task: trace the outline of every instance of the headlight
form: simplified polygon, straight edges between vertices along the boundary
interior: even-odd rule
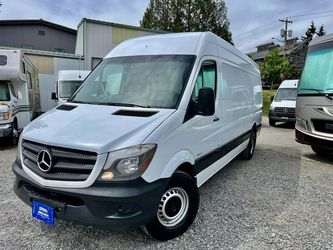
[[[138,145],[131,147],[111,152],[108,155],[108,157],[102,172],[98,179],[98,180],[103,181],[125,181],[134,179],[139,177],[145,172],[149,165],[153,157],[156,150],[157,146],[156,144],[145,144],[143,145]]]
[[[3,112],[2,114],[3,120],[9,120],[11,116],[11,113],[9,112]]]
[[[309,130],[307,121],[298,117],[296,119],[296,128],[298,128],[304,131],[308,131]]]

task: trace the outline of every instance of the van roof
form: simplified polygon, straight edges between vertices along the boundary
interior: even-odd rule
[[[78,80],[84,80],[90,72],[91,71],[79,70],[60,70],[58,74],[58,81],[65,80],[73,81]]]
[[[152,55],[169,55],[173,54],[190,55],[195,55],[199,57],[206,55],[210,55],[215,56],[222,53],[218,49],[220,48],[228,51],[234,57],[235,55],[240,58],[256,67],[257,66],[252,60],[226,41],[211,32],[184,32],[182,33],[173,33],[141,37],[128,40],[120,44],[107,54],[105,58],[125,56]]]
[[[314,46],[318,44],[324,43],[327,42],[333,41],[333,34],[328,34],[330,35],[322,36],[312,40],[309,45],[309,47]]]
[[[279,88],[297,88],[298,86],[299,80],[297,79],[293,80],[284,80],[281,84]]]

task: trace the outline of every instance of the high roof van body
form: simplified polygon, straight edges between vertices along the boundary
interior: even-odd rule
[[[12,168],[16,175],[15,192],[23,201],[32,206],[32,215],[51,224],[56,218],[119,229],[143,227],[146,233],[160,240],[167,240],[181,235],[194,221],[199,205],[199,187],[238,155],[247,160],[252,158],[262,118],[262,92],[260,72],[256,64],[228,43],[212,33],[180,33],[138,38],[125,41],[110,52],[85,80],[66,103],[48,112],[31,123],[25,128],[20,139],[18,157]]]

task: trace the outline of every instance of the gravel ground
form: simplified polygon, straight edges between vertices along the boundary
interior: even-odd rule
[[[212,249],[220,248],[227,249],[233,248],[242,249],[277,249],[282,248],[305,249],[333,249],[333,158],[320,158],[313,154],[309,148],[295,143],[293,129],[287,126],[280,126],[274,129],[264,125],[258,141],[255,157],[249,162],[235,160],[218,173],[200,189],[201,200],[199,212],[194,224],[183,236],[165,243],[155,241],[147,237],[140,230],[118,233],[60,221],[56,221],[56,226],[49,226],[35,220],[31,216],[31,209],[18,199],[12,191],[14,177],[11,171],[11,165],[15,158],[16,149],[0,145],[0,188],[1,192],[0,207],[0,249],[93,249],[100,248],[133,249]]]

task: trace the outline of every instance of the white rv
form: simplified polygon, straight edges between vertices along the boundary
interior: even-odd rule
[[[58,80],[56,84],[56,92],[52,93],[52,99],[56,100],[58,105],[65,103],[68,99],[74,92],[77,88],[84,80],[89,74],[92,71],[74,70],[60,70],[58,74]]]
[[[51,224],[56,218],[120,229],[142,226],[146,233],[159,240],[167,240],[178,236],[185,232],[195,219],[199,204],[198,188],[238,155],[247,160],[252,159],[262,118],[262,92],[260,72],[256,64],[249,58],[217,36],[209,33],[186,33],[159,35],[128,40],[114,48],[85,80],[67,102],[48,112],[29,124],[23,131],[18,148],[18,158],[13,165],[13,170],[16,175],[15,192],[21,199],[32,207],[32,216]]]
[[[6,137],[13,143],[15,143],[19,133],[33,118],[37,117],[40,111],[40,103],[38,79],[38,73],[36,69],[20,50],[1,50],[0,51],[0,137]]]

